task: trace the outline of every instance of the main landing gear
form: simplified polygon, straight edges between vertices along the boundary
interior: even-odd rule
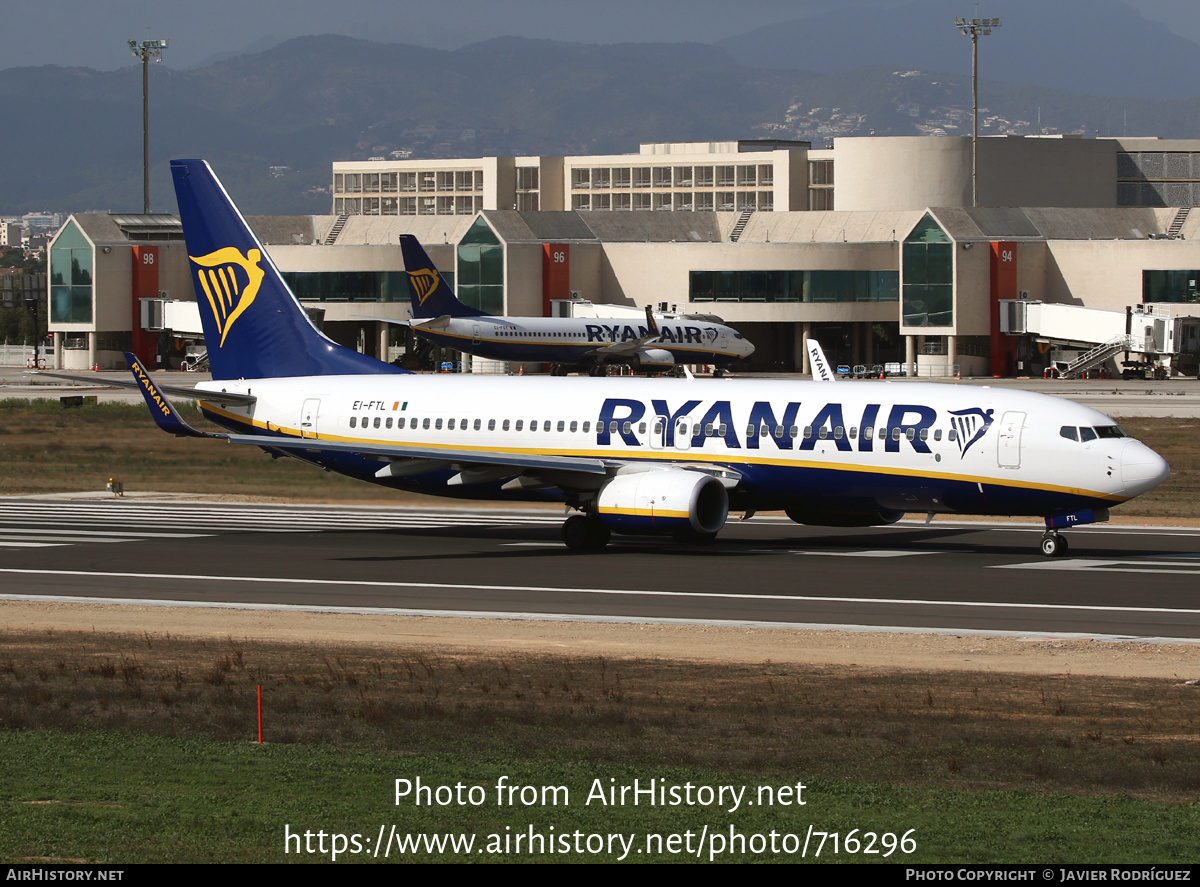
[[[1041,552],[1048,557],[1063,557],[1068,551],[1069,546],[1066,538],[1061,535],[1055,530],[1049,530],[1044,533],[1040,544]]]
[[[562,530],[564,542],[569,550],[576,552],[597,551],[602,549],[610,542],[611,534],[607,527],[598,519],[577,514],[569,518],[564,522]]]

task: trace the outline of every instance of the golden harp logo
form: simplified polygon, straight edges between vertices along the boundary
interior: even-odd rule
[[[259,267],[262,257],[260,250],[252,248],[245,256],[234,247],[226,247],[200,257],[189,257],[197,265],[196,274],[210,306],[223,344],[229,330],[237,319],[246,311],[256,296],[266,272]]]
[[[439,282],[439,276],[437,271],[433,269],[425,269],[413,272],[408,272],[412,288],[417,297],[419,305],[423,305],[427,298],[437,289]]]

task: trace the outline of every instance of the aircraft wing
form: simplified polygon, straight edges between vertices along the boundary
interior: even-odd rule
[[[553,470],[602,475],[607,474],[610,466],[602,459],[536,454],[482,451],[462,448],[405,446],[401,444],[350,442],[288,437],[271,437],[252,435],[222,434],[231,443],[252,445],[287,451],[330,452],[346,452],[392,460],[412,459],[442,462],[458,465],[477,465],[513,468],[513,475],[523,470]]]
[[[249,405],[256,402],[256,396],[237,393],[208,391],[181,386],[157,385],[157,390],[174,397],[235,405]],[[41,371],[30,375],[45,376],[84,383],[93,387],[107,387],[143,390],[143,386],[139,381],[129,380],[118,380],[60,373]]]
[[[647,323],[648,335],[632,340],[602,346],[587,352],[585,356],[632,356],[649,343],[659,341],[661,337],[661,332],[649,306],[645,310]]]

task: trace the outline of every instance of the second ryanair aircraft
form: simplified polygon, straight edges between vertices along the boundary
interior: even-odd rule
[[[565,375],[573,368],[587,368],[591,375],[605,375],[605,365],[630,365],[636,370],[673,368],[678,364],[716,364],[718,374],[737,366],[755,350],[753,344],[715,317],[700,315],[671,316],[658,321],[647,306],[644,323],[623,318],[582,318],[493,316],[464,304],[454,295],[414,235],[399,236],[410,287],[413,331],[429,341],[482,357],[498,360],[544,362],[551,364],[551,375]]]
[[[171,163],[214,378],[194,391],[206,415],[230,432],[209,435],[189,428],[131,354],[130,365],[158,424],[172,433],[250,444],[376,484],[445,496],[556,501],[577,510],[562,529],[571,549],[600,549],[614,532],[710,539],[722,528],[730,511],[782,510],[799,523],[862,527],[897,521],[904,512],[1038,516],[1047,520],[1042,552],[1056,556],[1067,549],[1060,527],[1107,519],[1107,508],[1156,487],[1169,474],[1166,462],[1104,415],[1075,403],[1021,391],[920,383],[867,382],[837,385],[788,381],[473,377],[411,374],[331,342],[313,326],[205,161],[181,160]]]

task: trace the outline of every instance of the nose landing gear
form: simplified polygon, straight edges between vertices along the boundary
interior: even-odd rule
[[[1069,546],[1066,538],[1061,535],[1055,530],[1049,530],[1044,533],[1040,544],[1041,552],[1048,557],[1062,557],[1067,553]]]

